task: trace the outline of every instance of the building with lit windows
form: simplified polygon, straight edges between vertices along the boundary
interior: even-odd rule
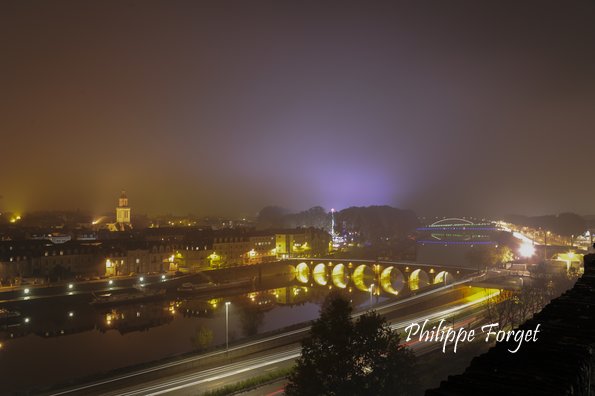
[[[116,208],[116,222],[108,225],[108,229],[111,231],[128,231],[132,229],[131,218],[131,208],[129,207],[127,195],[123,190],[118,201],[118,205]]]
[[[298,257],[308,258],[309,257],[320,257],[328,254],[331,240],[330,235],[325,231],[315,228],[293,229],[275,233],[275,240],[276,242],[275,251],[277,259],[284,259]]]
[[[251,264],[275,261],[276,259],[276,249],[275,234],[265,231],[260,232],[254,232],[250,234],[249,239],[251,249],[248,253],[247,258],[247,264]]]
[[[37,279],[41,282],[58,280],[63,277],[86,276],[97,276],[102,274],[102,252],[99,244],[83,243],[76,241],[69,241],[57,244],[47,240],[22,240],[18,241],[0,241],[0,283],[5,284],[15,284],[25,277]]]
[[[224,264],[226,266],[236,266],[245,264],[248,256],[252,248],[248,236],[245,235],[241,236],[221,236],[215,237],[213,244],[213,251],[219,259],[220,264]]]
[[[140,241],[127,241],[117,241],[104,243],[105,258],[105,276],[113,276],[148,273],[153,272],[164,272],[170,270],[171,257],[180,246],[167,243]]]

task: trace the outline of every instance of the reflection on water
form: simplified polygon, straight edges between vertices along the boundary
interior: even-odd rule
[[[213,331],[209,328],[203,325],[199,325],[190,340],[194,348],[199,351],[205,350],[211,346],[213,341]]]
[[[115,369],[225,345],[226,335],[226,310],[229,316],[229,342],[235,341],[318,318],[320,305],[331,289],[342,289],[351,299],[356,310],[365,310],[373,303],[404,296],[435,283],[454,281],[451,274],[432,267],[417,268],[404,263],[390,265],[312,261],[307,263],[284,264],[256,281],[256,276],[248,283],[237,282],[234,292],[234,282],[221,283],[224,287],[209,291],[200,288],[170,293],[156,301],[99,307],[90,305],[88,295],[76,295],[50,299],[31,300],[14,303],[9,308],[21,313],[12,322],[0,323],[0,369],[3,379],[2,385],[8,392],[46,386]],[[459,270],[453,269],[452,273],[459,277]]]
[[[124,334],[136,331],[147,331],[151,328],[172,322],[175,311],[175,306],[172,302],[169,306],[165,305],[154,304],[126,306],[105,310],[99,310],[106,320],[96,324],[94,327],[101,332],[105,332],[111,330],[117,330],[120,334]]]
[[[10,308],[20,312],[21,316],[14,322],[0,324],[0,371],[2,375],[2,390],[8,392],[46,386],[97,373],[189,352],[211,348],[225,344],[225,302],[229,302],[229,338],[230,342],[317,318],[320,305],[329,291],[329,286],[300,285],[281,276],[263,281],[260,290],[214,298],[195,296],[170,295],[165,300],[99,308],[90,306],[88,299],[72,296],[58,301],[51,299],[22,302]],[[370,294],[350,287],[346,292],[350,294],[356,307],[366,308],[370,302]],[[390,296],[375,296],[382,301]]]
[[[263,301],[259,301],[259,305],[243,302],[239,305],[238,309],[239,313],[242,332],[245,336],[251,336],[257,334],[259,329],[264,322],[265,311],[273,308],[273,302],[270,298]],[[264,303],[264,305],[260,305],[260,304]]]

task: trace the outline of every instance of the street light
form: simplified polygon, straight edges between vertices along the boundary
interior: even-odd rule
[[[229,332],[229,308],[230,302],[225,302],[225,306],[226,312],[225,310],[226,324],[226,351],[228,350]]]
[[[521,256],[525,258],[529,258],[533,256],[535,253],[535,249],[533,245],[527,242],[524,242],[520,247],[519,252]]]
[[[369,290],[370,292],[370,306],[374,305],[373,304],[373,292],[375,285],[376,284],[372,283]]]

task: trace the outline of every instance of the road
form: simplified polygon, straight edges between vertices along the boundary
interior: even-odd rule
[[[300,354],[300,347],[293,346],[282,351],[234,363],[195,373],[187,374],[164,380],[158,379],[148,382],[129,390],[121,390],[105,393],[105,395],[133,396],[166,394],[175,395],[196,395],[211,390],[217,389],[229,384],[236,383],[264,373],[293,365],[294,361]]]
[[[308,326],[232,347],[227,351],[219,351],[177,360],[67,389],[49,394],[56,396],[63,395],[152,395],[168,394],[175,395],[196,395],[275,370],[291,366],[300,353],[300,340],[310,331]],[[464,282],[458,282],[447,286],[401,300],[391,302],[375,307],[378,312],[387,317],[393,329],[402,329],[413,322],[433,321],[452,318],[456,315],[459,322],[476,316],[481,307],[482,299],[466,297],[440,305],[431,304],[425,309],[415,309],[406,315],[401,314],[413,305],[418,305],[430,298],[439,298],[452,292]],[[442,345],[423,343],[413,343],[409,345],[418,353],[426,353]]]

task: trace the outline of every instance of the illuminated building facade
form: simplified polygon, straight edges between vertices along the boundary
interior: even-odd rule
[[[105,261],[105,276],[127,275],[140,273],[159,272],[169,269],[166,263],[171,254],[173,249],[169,246],[164,244],[133,244],[135,245],[113,247],[106,256]]]
[[[249,236],[249,240],[251,249],[247,255],[247,264],[251,264],[274,261],[276,260],[276,252],[275,235],[269,232],[263,232],[261,233],[256,233]]]
[[[281,232],[275,234],[275,238],[276,244],[275,249],[277,259],[283,259],[299,257],[320,257],[329,253],[329,247],[330,237],[328,233],[322,230],[314,228],[307,228],[305,229],[298,229]]]
[[[100,247],[96,244],[81,243],[77,241],[71,241],[55,244],[47,240],[23,240],[19,241],[0,241],[0,281],[3,285],[15,283],[25,277],[36,278],[41,281],[49,279],[56,280],[64,276],[84,276],[91,275],[96,276],[102,274],[101,261],[102,256]]]
[[[128,203],[128,198],[124,190],[121,195],[118,201],[118,205],[116,209],[116,223],[108,224],[108,229],[111,231],[128,231],[132,229],[131,218],[131,209]]]
[[[213,243],[213,250],[219,258],[221,264],[225,264],[225,266],[235,266],[244,264],[247,257],[252,248],[248,236],[227,236],[225,237],[216,237]]]

